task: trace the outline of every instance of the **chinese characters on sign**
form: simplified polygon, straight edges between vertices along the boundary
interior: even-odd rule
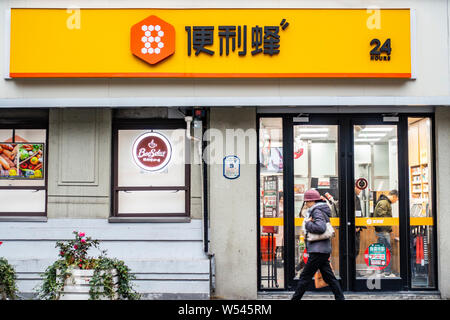
[[[256,25],[250,28],[246,25],[238,26],[224,25],[226,26],[218,26],[218,34],[220,47],[219,52],[220,56],[224,55],[228,56],[230,51],[235,52],[237,47],[239,56],[246,56],[248,51],[247,48],[247,33],[251,41],[251,56],[262,53],[272,56],[280,53],[280,26],[282,31],[286,29],[289,23],[283,18],[279,26],[260,26]],[[197,57],[201,52],[212,56],[215,52],[210,48],[214,43],[214,26],[184,26],[187,33],[187,53],[189,57],[194,50]]]

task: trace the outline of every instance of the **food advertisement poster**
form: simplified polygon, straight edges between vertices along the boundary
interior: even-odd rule
[[[278,190],[278,176],[267,176],[264,180],[264,192],[263,196],[264,206],[264,217],[268,218],[272,218],[277,216],[278,208],[277,194]]]
[[[0,144],[0,179],[44,179],[44,144],[42,143],[35,144],[31,143],[4,143]]]
[[[377,270],[381,270],[385,268],[389,265],[391,256],[389,249],[383,244],[379,243],[372,243],[365,251],[365,256],[364,256],[366,264],[369,267]]]

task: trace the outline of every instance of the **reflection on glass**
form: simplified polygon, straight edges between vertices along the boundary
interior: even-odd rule
[[[412,287],[435,287],[434,265],[435,257],[433,249],[434,227],[432,205],[432,185],[431,130],[431,122],[430,118],[408,118],[408,138],[409,160],[410,228],[411,279]]]
[[[45,142],[46,140],[46,130],[38,129],[17,129],[15,130],[15,134],[14,141],[17,142]]]
[[[355,215],[355,233],[356,278],[367,278],[375,274],[388,278],[394,278],[399,277],[400,271],[399,246],[398,177],[397,129],[395,125],[355,125],[354,130],[354,141],[355,195],[354,199]]]
[[[296,125],[294,128],[294,186],[295,208],[295,270],[296,278],[298,278],[304,266],[305,241],[301,228],[303,219],[306,213],[306,209],[304,205],[303,196],[305,191],[311,188],[317,189],[321,195],[325,198],[332,212],[332,217],[331,222],[335,229],[336,235],[332,240],[331,264],[337,277],[339,274],[339,228],[338,224],[339,210],[338,198],[339,194],[338,183],[338,164],[337,151],[338,131],[337,126],[301,125]]]
[[[45,208],[46,190],[6,190],[2,189],[4,190],[0,190],[0,199],[7,199],[7,201],[3,201],[3,203],[0,207],[0,213],[15,213],[36,212],[41,213],[45,212]]]
[[[183,215],[185,210],[185,191],[121,191],[118,193],[119,201],[118,199],[119,204],[118,211],[119,214],[154,214],[177,215]]]
[[[12,140],[13,130],[11,129],[0,129],[0,142],[11,142]]]
[[[283,228],[283,155],[282,122],[282,118],[260,118],[259,152],[260,180],[260,243],[261,274],[260,283],[261,288],[284,288],[284,261]]]

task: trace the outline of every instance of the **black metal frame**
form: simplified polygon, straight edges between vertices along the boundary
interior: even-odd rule
[[[399,233],[400,243],[399,247],[400,255],[400,279],[388,279],[380,278],[382,291],[397,291],[407,289],[407,271],[406,266],[409,262],[405,259],[408,249],[409,242],[405,240],[406,234],[405,230],[409,215],[407,210],[408,204],[408,198],[401,194],[405,194],[405,181],[408,188],[409,179],[405,179],[404,173],[409,167],[404,165],[408,160],[408,154],[402,154],[398,153],[397,161],[398,165],[399,197]],[[347,195],[346,200],[348,209],[347,213],[348,227],[347,231],[349,242],[349,259],[348,274],[351,275],[350,279],[349,287],[355,291],[367,291],[367,279],[359,280],[355,278],[355,261],[354,252],[355,252],[353,235],[355,234],[355,228],[354,201],[352,201],[354,194],[354,185],[351,183],[347,183]],[[381,115],[374,116],[360,115],[358,116],[353,116],[350,121],[349,134],[349,141],[353,141],[353,127],[358,124],[371,125],[396,125],[397,128],[398,150],[403,150],[408,141],[401,127],[403,122],[399,118],[398,122],[384,122]],[[349,150],[347,165],[348,167],[348,182],[355,181],[354,172],[354,144],[352,143],[348,150]]]
[[[437,257],[438,253],[437,248],[437,218],[436,175],[436,149],[435,126],[435,114],[425,113],[405,113],[407,114],[402,114],[405,118],[404,122],[407,133],[408,128],[407,119],[411,117],[415,118],[426,117],[430,118],[431,122],[430,129],[431,146],[432,170],[430,173],[432,181],[431,187],[432,193],[431,197],[432,205],[433,231],[433,242],[432,249],[434,253],[433,274],[434,272],[434,286],[427,288],[419,287],[413,288],[412,285],[411,268],[410,270],[411,253],[408,247],[407,251],[407,260],[408,262],[406,267],[408,268],[407,289],[411,291],[434,291],[439,288],[438,267],[438,261]],[[406,165],[406,193],[405,197],[408,202],[410,196],[409,191],[409,165]],[[408,218],[406,223],[407,233],[406,232],[408,246],[410,242],[411,230],[410,221]],[[403,152],[406,156],[406,163],[408,163],[408,155],[409,153],[407,140],[408,138],[406,135],[406,146]],[[410,218],[410,206],[407,204],[408,216]]]
[[[403,113],[398,115],[399,122],[384,122],[382,114],[309,114],[309,122],[304,124],[338,125],[338,162],[340,211],[340,269],[341,283],[344,290],[367,291],[366,280],[357,280],[355,274],[354,237],[355,231],[354,203],[352,200],[354,196],[354,175],[353,124],[360,124],[375,125],[386,124],[397,125],[398,152],[399,204],[400,271],[401,279],[381,279],[381,287],[383,291],[404,290],[415,291],[432,291],[438,288],[437,260],[436,185],[434,114],[426,113]],[[294,238],[295,228],[294,224],[293,171],[293,118],[296,114],[257,114],[257,138],[258,161],[256,170],[257,176],[257,241],[258,259],[257,274],[258,291],[292,290],[298,282],[294,279],[294,261],[295,253]],[[283,156],[284,160],[283,173],[284,217],[285,234],[284,239],[284,279],[285,287],[276,289],[261,288],[260,220],[260,178],[259,155],[259,124],[261,118],[282,118],[283,124]],[[432,167],[430,174],[432,178],[431,190],[432,212],[434,224],[433,233],[433,241],[434,261],[433,265],[434,279],[434,286],[429,288],[412,288],[410,264],[411,253],[409,249],[410,235],[409,176],[408,153],[408,125],[407,121],[409,117],[427,117],[431,119]]]
[[[15,134],[15,130],[20,129],[29,129],[46,130],[45,153],[45,161],[44,166],[45,170],[44,175],[44,186],[0,186],[0,190],[38,190],[36,191],[45,190],[45,212],[1,212],[0,217],[46,217],[48,209],[48,137],[48,127],[49,125],[48,120],[34,119],[21,118],[16,120],[9,119],[1,120],[0,123],[0,129],[5,129],[13,131],[13,137]]]
[[[122,119],[113,121],[112,130],[112,152],[111,157],[112,161],[111,172],[112,179],[111,190],[111,198],[112,196],[111,207],[112,217],[190,217],[190,142],[185,138],[185,154],[186,158],[185,169],[185,186],[166,186],[152,187],[148,186],[130,187],[118,187],[118,134],[119,130],[165,130],[186,129],[186,122],[182,119],[153,119]],[[169,213],[146,213],[134,214],[118,213],[118,191],[162,191],[166,190],[175,191],[181,191],[185,192],[185,212]]]

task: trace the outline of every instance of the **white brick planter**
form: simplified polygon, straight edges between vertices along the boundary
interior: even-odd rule
[[[91,287],[89,282],[92,278],[94,274],[94,269],[89,270],[73,269],[75,270],[70,270],[71,276],[66,279],[64,283],[63,291],[62,291],[59,300],[89,300],[90,297],[89,292]],[[117,270],[110,271],[113,276],[114,290],[115,294],[114,299],[118,299],[117,289],[118,287],[118,279]],[[109,300],[109,297],[101,297],[101,300]],[[104,290],[100,287],[100,291]],[[101,274],[102,274],[106,271],[102,271]],[[60,274],[58,270],[57,275]]]

